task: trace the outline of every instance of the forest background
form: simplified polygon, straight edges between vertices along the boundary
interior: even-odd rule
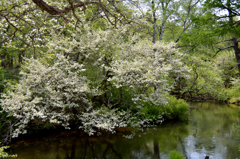
[[[0,0],[0,53],[1,65],[0,72],[1,112],[0,116],[1,142],[7,144],[13,137],[41,129],[58,129],[62,127],[66,129],[82,129],[91,135],[97,133],[99,129],[114,132],[116,127],[130,126],[134,127],[151,126],[170,119],[185,120],[188,114],[188,106],[184,100],[217,100],[223,102],[240,104],[240,51],[239,46],[240,28],[240,0],[186,0],[182,1],[174,0],[147,0],[131,1],[97,0],[93,1],[63,0],[9,0]]]

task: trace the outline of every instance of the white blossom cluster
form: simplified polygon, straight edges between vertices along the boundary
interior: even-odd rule
[[[102,30],[94,30],[88,25],[87,24],[82,27],[77,27],[76,29],[74,25],[70,23],[68,26],[68,31],[67,31],[71,36],[66,37],[66,36],[61,33],[63,32],[57,32],[54,30],[52,30],[51,35],[51,39],[48,44],[48,51],[49,53],[56,52],[64,52],[70,56],[74,58],[75,54],[80,54],[79,57],[90,59],[95,61],[92,62],[96,65],[100,66],[104,63],[103,60],[104,57],[109,56],[111,57],[116,52],[121,49],[121,44],[124,43],[120,34],[122,33],[122,29],[109,29],[104,31]]]
[[[84,113],[81,115],[79,115],[79,119],[80,119],[83,125],[78,128],[85,130],[84,131],[90,135],[94,135],[92,134],[96,133],[96,129],[101,129],[107,131],[114,132],[116,127],[125,127],[129,124],[124,120],[127,114],[130,117],[127,113],[128,112],[117,112],[116,108],[112,110],[106,109],[93,110],[95,109],[91,110],[88,110],[90,111]]]
[[[90,109],[89,111],[85,112],[81,115],[79,115],[79,119],[80,119],[82,124],[83,125],[78,128],[85,130],[84,131],[90,135],[97,133],[97,130],[102,130],[107,131],[113,133],[115,133],[115,129],[119,127],[125,127],[129,126],[137,128],[146,127],[150,127],[154,126],[154,121],[151,119],[142,118],[143,114],[140,113],[134,114],[129,111],[121,111],[117,109],[112,109],[112,110],[105,108],[101,108],[99,109]],[[159,115],[157,123],[162,123],[163,119],[161,115]]]
[[[87,108],[91,107],[91,102],[87,99],[87,94],[97,94],[98,90],[91,90],[88,85],[88,80],[80,74],[85,70],[82,65],[79,64],[60,54],[55,54],[54,65],[44,64],[37,60],[32,59],[28,59],[26,64],[20,74],[22,76],[20,81],[18,85],[13,86],[12,90],[3,95],[2,108],[12,116],[16,117],[18,122],[15,126],[15,130],[13,134],[13,138],[17,136],[21,133],[26,133],[25,129],[30,122],[36,122],[39,124],[47,122],[56,125],[61,125],[68,129],[69,121],[76,119],[74,118],[73,108],[79,111],[83,111],[86,107]]]
[[[123,45],[121,50],[114,56],[112,61],[109,67],[106,66],[106,69],[111,71],[115,75],[107,80],[113,82],[116,87],[128,86],[131,91],[135,92],[135,98],[131,99],[135,102],[139,102],[139,104],[143,102],[151,102],[155,105],[162,103],[166,103],[166,96],[168,93],[169,86],[167,78],[171,73],[187,72],[189,68],[181,66],[183,65],[181,60],[183,56],[175,47],[175,43],[163,43],[157,42],[156,44],[152,44],[149,40],[143,40],[135,42],[136,44],[127,43]]]
[[[109,71],[112,77],[107,79],[117,88],[126,86],[135,94],[135,98],[131,99],[135,102],[141,101],[138,104],[151,101],[155,105],[161,103],[166,103],[166,96],[168,93],[169,86],[167,77],[171,74],[177,74],[184,72],[188,72],[189,68],[183,65],[182,60],[185,56],[176,49],[175,43],[171,42],[171,43],[158,42],[154,44],[149,40],[142,40],[139,35],[128,35],[129,26],[124,26],[117,29],[108,29],[104,31],[100,30],[92,30],[87,24],[82,28],[77,28],[73,31],[68,31],[72,36],[66,39],[63,36],[54,34],[53,41],[49,43],[49,50],[54,51],[54,49],[58,51],[63,51],[72,56],[78,54],[83,57],[84,57],[85,61],[89,60],[91,64],[98,66],[99,69],[96,71],[99,77],[105,78],[102,71],[103,70]],[[61,36],[61,38],[57,38],[57,36]]]

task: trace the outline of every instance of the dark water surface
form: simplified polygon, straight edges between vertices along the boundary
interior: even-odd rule
[[[53,134],[35,139],[25,139],[11,144],[10,152],[18,155],[18,159],[103,159],[163,159],[167,159],[170,151],[174,150],[181,151],[189,159],[203,159],[208,156],[212,159],[240,159],[240,153],[239,149],[240,145],[240,141],[236,135],[234,135],[234,125],[240,125],[238,114],[238,109],[227,105],[210,102],[196,102],[194,103],[189,103],[191,107],[190,118],[188,123],[167,123],[155,128],[150,128],[143,131],[136,131],[135,135],[132,139],[128,139],[122,136],[125,135],[130,135],[132,130],[131,128],[119,129],[116,134],[104,134],[100,136],[91,136],[91,137],[79,132],[65,132]]]

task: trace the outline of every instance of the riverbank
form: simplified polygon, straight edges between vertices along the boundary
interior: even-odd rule
[[[99,136],[96,135],[90,136],[80,131],[69,131],[57,133],[57,132],[41,137],[29,139],[20,138],[10,145],[9,153],[17,154],[22,159],[29,159],[34,155],[36,159],[45,158],[54,158],[58,157],[60,159],[68,157],[73,159],[82,158],[103,158],[107,156],[110,158],[122,158],[126,159],[131,158],[153,158],[154,155],[164,159],[168,159],[170,151],[177,150],[188,156],[188,158],[203,158],[208,155],[211,158],[236,158],[240,156],[238,149],[239,141],[234,136],[234,125],[239,122],[238,109],[230,107],[226,104],[218,103],[210,101],[212,102],[193,102],[189,103],[191,108],[189,118],[189,122],[166,122],[159,126],[152,128],[145,128],[141,131],[135,130],[135,135],[130,139],[125,137],[133,133],[133,128],[126,128],[117,130],[115,134],[105,133]]]

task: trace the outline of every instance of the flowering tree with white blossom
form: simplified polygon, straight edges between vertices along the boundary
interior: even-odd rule
[[[56,54],[54,57],[54,64],[52,65],[43,63],[37,60],[31,59],[27,59],[24,67],[21,73],[21,79],[19,84],[13,86],[12,90],[2,96],[4,99],[1,107],[12,116],[16,117],[17,121],[18,121],[15,126],[17,127],[14,131],[13,135],[14,137],[21,133],[26,133],[26,127],[31,121],[37,125],[43,125],[46,123],[50,123],[53,125],[61,125],[67,128],[72,120],[76,120],[76,112],[80,112],[87,108],[91,108],[91,102],[87,97],[88,94],[98,94],[98,91],[89,89],[88,84],[88,80],[80,74],[85,70],[82,65],[72,61],[61,54]]]
[[[174,43],[159,43],[153,44],[148,40],[143,40],[137,36],[132,36],[126,37],[127,28],[117,29],[112,29],[105,31],[93,31],[90,27],[86,26],[71,33],[71,38],[65,37],[60,34],[52,34],[53,39],[58,39],[49,42],[46,57],[41,60],[37,60],[32,58],[26,60],[25,64],[21,72],[21,79],[18,85],[12,86],[11,90],[3,95],[3,110],[15,117],[17,121],[14,127],[13,137],[25,132],[29,124],[43,125],[49,123],[53,126],[56,125],[62,125],[68,130],[73,123],[77,124],[91,134],[94,128],[98,128],[111,131],[116,127],[131,125],[131,121],[137,120],[120,120],[121,116],[117,110],[112,111],[112,118],[118,120],[111,120],[103,113],[114,108],[120,108],[122,100],[129,100],[140,109],[145,102],[151,105],[165,104],[169,86],[167,78],[170,72],[178,73],[189,70],[185,67],[182,67],[181,59],[183,56],[175,47]],[[113,97],[108,94],[110,85],[114,89],[124,88],[134,95],[132,99],[123,99],[122,91],[120,91],[121,97],[117,103],[112,102]],[[92,101],[93,97],[103,98],[103,102],[108,108],[99,112],[96,107],[92,107]],[[97,74],[96,79],[91,78],[93,74]],[[90,69],[92,74],[88,74]],[[139,119],[137,123],[141,123]],[[92,69],[97,67],[99,69]]]
[[[1,15],[2,29],[4,35],[2,40],[5,48],[16,48],[16,45],[10,39],[22,41],[21,45],[28,45],[32,47],[29,52],[33,51],[33,58],[26,59],[24,65],[20,74],[21,78],[18,84],[13,86],[7,93],[3,94],[3,101],[2,106],[3,110],[16,118],[16,123],[12,125],[14,129],[13,136],[26,132],[29,125],[43,125],[50,124],[53,126],[61,125],[68,129],[73,125],[77,125],[83,129],[100,128],[112,131],[116,127],[131,125],[131,121],[119,120],[122,116],[120,112],[123,101],[130,103],[129,110],[133,104],[138,107],[137,110],[141,109],[145,103],[152,105],[166,104],[169,85],[168,77],[170,73],[173,74],[188,71],[187,67],[183,67],[182,60],[185,57],[175,47],[175,43],[164,43],[164,42],[153,44],[147,39],[143,39],[137,34],[130,31],[129,26],[123,26],[115,24],[110,26],[106,26],[104,30],[91,28],[91,25],[77,25],[80,19],[84,19],[85,15],[81,14],[81,10],[76,10],[74,2],[65,3],[64,1],[56,2],[38,0],[28,1],[23,1],[9,2],[5,1],[1,4],[9,4],[5,6],[15,6],[16,10],[11,9],[9,13],[13,16],[7,16],[8,14],[4,8],[0,10]],[[90,6],[96,5],[100,6],[109,23],[120,21],[120,16],[112,15],[107,9],[110,5],[118,11],[115,5],[107,2],[86,4]],[[64,19],[59,19],[52,17],[45,13],[40,13],[36,6],[53,15],[58,15]],[[107,120],[107,110],[112,112],[114,120]],[[42,18],[39,22],[33,20],[32,14],[27,14],[31,9],[34,13],[35,19]],[[126,91],[132,94],[131,98],[125,98],[123,91]],[[23,10],[18,6],[24,2],[25,5]],[[20,14],[23,18],[18,19],[16,14]],[[10,24],[12,30],[6,30]],[[108,107],[100,111],[99,107]],[[141,124],[140,120],[131,120]],[[23,29],[22,26],[28,26],[28,29]],[[56,11],[56,14],[52,14],[52,11]],[[69,22],[63,24],[63,20]],[[13,22],[18,20],[18,24]],[[11,37],[6,33],[11,33]],[[35,51],[39,51],[38,55]],[[97,97],[98,102],[95,102]]]

